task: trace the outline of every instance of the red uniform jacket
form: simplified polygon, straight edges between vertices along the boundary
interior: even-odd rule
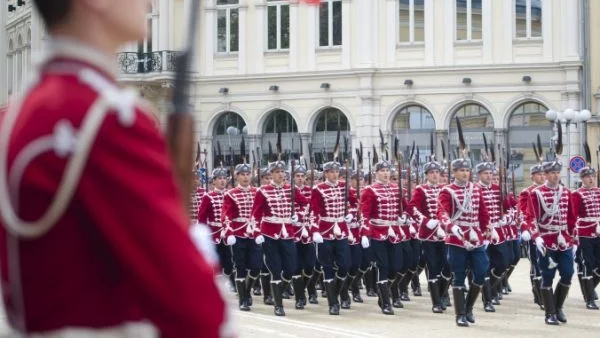
[[[190,219],[193,225],[197,222],[198,218],[198,213],[201,201],[205,193],[205,190],[201,187],[197,187],[196,191],[192,192],[190,200]]]
[[[254,221],[259,222],[260,226],[260,233],[265,236],[274,239],[294,239],[295,227],[292,223],[291,189],[290,185],[277,186],[273,183],[259,187],[257,192],[254,201],[251,215]],[[299,190],[295,190],[295,204],[300,207],[306,206],[309,202]]]
[[[356,245],[360,244],[360,240],[362,223],[362,217],[359,218],[358,212],[359,202],[356,188],[351,188],[350,191],[351,196],[354,196],[355,202],[349,203],[349,207],[348,212],[353,215],[353,219],[348,225],[349,229],[349,233],[348,237],[350,245]]]
[[[571,194],[571,198],[572,208],[577,216],[577,221],[576,223],[578,236],[581,237],[594,238],[600,236],[600,189],[596,187],[589,189],[582,187]]]
[[[505,242],[510,234],[509,226],[500,224],[503,215],[501,214],[500,205],[500,190],[498,185],[494,184],[487,186],[479,182],[475,184],[481,188],[483,203],[485,204],[489,217],[490,238],[489,239],[491,244],[500,244]],[[498,239],[494,239],[493,233],[498,235]]]
[[[526,216],[529,228],[534,230],[532,234],[532,240],[541,236],[545,243],[546,247],[552,250],[559,250],[563,251],[571,248],[573,244],[578,244],[576,229],[575,225],[576,219],[576,210],[570,207],[570,200],[571,193],[568,189],[561,185],[555,188],[551,188],[544,184],[532,190],[529,197],[528,210]],[[560,194],[557,200],[554,196]]]
[[[516,215],[517,215],[518,202],[517,201],[512,193],[508,193],[506,197],[504,203],[504,208],[507,221],[508,232],[507,233],[507,240],[515,240],[519,239],[519,227]]]
[[[224,194],[221,216],[221,220],[224,227],[225,234],[224,237],[226,238],[231,235],[242,238],[255,238],[255,230],[256,230],[254,222],[251,222],[251,214],[252,206],[257,190],[255,187],[251,187],[243,188],[240,186],[231,189]]]
[[[422,240],[435,242],[444,241],[445,235],[445,230],[443,238],[437,235],[441,223],[436,227],[432,229],[427,228],[426,224],[431,220],[437,220],[437,206],[439,193],[442,188],[438,185],[424,184],[416,187],[413,192],[413,196],[408,204],[408,212],[413,220],[416,222],[418,229],[418,238]]]
[[[209,227],[214,243],[217,244],[221,243],[225,235],[223,224],[221,220],[221,215],[225,190],[220,190],[214,189],[214,190],[204,195],[201,201],[198,214],[198,221],[203,224],[205,224]]]
[[[481,186],[468,182],[463,188],[455,183],[447,185],[440,191],[438,205],[438,218],[442,223],[447,233],[446,242],[448,244],[466,248],[465,241],[469,241],[472,246],[479,247],[483,245],[484,235],[488,231],[489,221],[489,215],[482,196]],[[463,241],[454,235],[450,229],[454,226],[458,226],[463,236]]]
[[[346,202],[345,197],[345,182],[341,181],[337,181],[336,183],[324,182],[317,185],[313,188],[311,196],[311,208],[315,216],[315,220],[319,231],[325,240],[331,240],[347,238],[349,234],[348,226],[345,221],[345,206]],[[348,202],[356,204],[356,196],[349,193]],[[339,234],[335,235],[336,229],[339,230]]]
[[[364,225],[362,234],[369,237],[374,240],[382,241],[389,240],[393,243],[397,243],[411,239],[406,237],[405,232],[401,229],[399,219],[399,190],[398,185],[390,183],[386,185],[380,182],[376,182],[362,190],[361,195],[361,210],[364,221]],[[406,210],[407,204],[404,195],[402,201],[404,210]]]
[[[527,231],[531,233],[536,229],[530,229],[530,225],[527,221],[526,215],[529,201],[529,197],[533,189],[537,188],[539,186],[534,184],[526,188],[520,193],[518,201],[517,210],[517,214],[516,216],[519,226],[521,232]]]
[[[111,110],[102,121],[83,168],[82,176],[75,184],[74,196],[67,204],[67,209],[47,233],[35,238],[17,238],[18,249],[7,248],[8,235],[4,218],[0,218],[0,265],[5,311],[12,326],[20,316],[24,319],[26,333],[40,333],[74,327],[97,329],[122,326],[127,323],[149,320],[159,330],[162,337],[216,337],[220,335],[225,316],[225,303],[215,284],[213,271],[193,243],[188,232],[190,220],[181,202],[165,143],[154,117],[144,108],[114,96],[123,110]],[[72,42],[54,42],[58,51],[51,54],[36,82],[26,96],[11,133],[7,161],[0,164],[12,172],[16,157],[35,142],[50,137],[57,138],[56,125],[69,123],[78,134],[91,106],[110,89],[113,96],[121,93],[111,72],[113,60],[100,60],[98,52]],[[32,157],[25,167],[18,188],[18,216],[27,221],[36,221],[46,212],[53,201],[62,197],[56,194],[68,163],[78,155],[60,153],[57,144],[49,143],[50,147]],[[8,258],[17,255],[20,263],[17,270],[9,268]],[[0,123],[5,137],[10,113]],[[19,288],[15,288],[14,279],[20,279]]]
[[[307,244],[312,243],[312,235],[316,229],[316,225],[314,223],[314,217],[310,208],[310,204],[303,205],[295,204],[296,215],[298,215],[299,219],[298,225],[295,228],[294,238],[296,242],[302,242],[303,244]],[[310,200],[311,196],[312,189],[308,186],[305,185],[301,187],[295,187],[308,200]],[[302,237],[302,229],[306,229],[307,235],[306,237]]]

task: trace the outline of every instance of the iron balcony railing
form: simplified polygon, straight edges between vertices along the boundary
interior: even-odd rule
[[[175,71],[175,60],[178,52],[174,51],[158,51],[156,52],[141,53],[133,52],[122,52],[117,54],[117,61],[120,74],[142,74],[166,72],[171,72]]]

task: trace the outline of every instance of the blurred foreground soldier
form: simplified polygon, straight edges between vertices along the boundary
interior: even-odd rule
[[[581,280],[584,299],[587,309],[594,310],[599,309],[595,302],[594,291],[600,280],[600,189],[596,185],[596,177],[597,173],[595,169],[588,167],[581,169],[579,174],[582,180],[583,186],[577,190],[572,195],[572,208],[578,216],[577,221],[577,228],[580,244],[580,258],[583,266]]]
[[[468,181],[471,171],[470,161],[463,158],[452,161],[451,165],[453,172],[454,182],[442,188],[439,195],[438,210],[438,219],[446,230],[447,258],[454,277],[452,282],[454,303],[456,315],[456,325],[461,326],[469,326],[469,323],[475,323],[472,309],[485,281],[489,266],[489,261],[484,243],[484,232],[488,230],[489,217],[483,197],[481,187]],[[465,282],[467,267],[471,270],[474,276],[465,299]]]
[[[574,254],[577,250],[577,237],[575,225],[575,211],[570,206],[570,198],[571,192],[560,183],[561,163],[557,160],[550,162],[544,162],[543,167],[546,177],[546,183],[533,190],[529,198],[527,218],[538,253],[538,262],[542,277],[542,285],[541,292],[545,309],[545,323],[551,325],[558,325],[560,321],[566,324],[567,320],[563,310],[563,306],[569,290],[574,270]],[[556,293],[553,293],[553,280],[558,269],[560,278],[556,288]]]
[[[114,66],[114,56],[119,47],[127,43],[141,40],[146,36],[148,0],[132,0],[126,1],[36,0],[35,4],[49,32],[46,58],[34,74],[33,80],[25,90],[23,99],[11,106],[0,123],[0,259],[5,312],[16,336],[42,337],[216,337],[224,335],[225,305],[215,283],[213,269],[194,245],[188,232],[190,221],[176,186],[165,142],[148,105],[139,101],[133,91],[118,88]]]

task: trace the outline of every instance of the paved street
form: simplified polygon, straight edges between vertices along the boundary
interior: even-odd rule
[[[352,304],[352,310],[344,310],[339,317],[327,315],[326,299],[320,298],[320,304],[308,306],[304,311],[293,310],[293,300],[284,300],[287,316],[282,318],[276,317],[272,314],[272,307],[263,305],[262,298],[255,297],[255,305],[250,313],[242,313],[235,308],[237,300],[233,294],[227,294],[241,338],[276,336],[285,338],[302,337],[319,338],[348,337],[352,338],[403,337],[421,336],[446,338],[459,336],[462,338],[479,337],[597,337],[600,329],[600,311],[591,311],[585,310],[576,278],[565,308],[569,323],[556,328],[545,325],[543,321],[544,313],[533,304],[529,286],[527,262],[523,260],[512,276],[513,293],[505,297],[501,306],[497,306],[497,312],[490,314],[483,312],[481,302],[477,303],[475,313],[477,324],[468,328],[455,327],[453,310],[449,309],[445,314],[433,314],[430,310],[430,303],[427,292],[423,297],[411,297],[412,302],[405,302],[405,309],[395,309],[396,314],[392,316],[383,316],[376,305],[376,298],[366,298],[365,304]],[[4,315],[0,313],[0,337],[9,337]],[[423,274],[421,283],[425,287]]]
[[[505,297],[495,313],[483,313],[481,301],[476,304],[475,313],[477,324],[468,328],[457,328],[454,322],[454,313],[451,308],[444,314],[433,314],[430,309],[431,305],[427,292],[423,297],[411,297],[412,302],[405,302],[405,309],[394,309],[395,316],[384,316],[377,307],[376,298],[366,298],[365,304],[352,304],[352,310],[343,310],[339,317],[329,316],[327,312],[326,299],[319,298],[320,305],[309,305],[304,311],[293,310],[293,300],[283,300],[287,315],[283,318],[275,317],[272,312],[272,308],[262,304],[262,298],[255,297],[255,306],[250,313],[233,312],[242,338],[272,336],[285,337],[328,337],[362,337],[366,338],[385,337],[412,337],[416,336],[435,337],[517,337],[597,337],[600,329],[600,311],[585,310],[582,298],[576,278],[565,308],[569,323],[556,328],[544,324],[544,314],[532,301],[528,273],[528,262],[523,260],[511,278],[513,293]],[[235,298],[231,294],[230,303],[235,306]],[[424,274],[420,283],[425,287]]]

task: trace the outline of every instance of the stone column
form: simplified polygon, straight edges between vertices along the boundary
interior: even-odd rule
[[[310,156],[308,144],[311,142],[311,138],[312,134],[310,133],[300,133],[300,136],[302,144],[303,152],[302,156],[307,159],[307,162],[310,162]]]

